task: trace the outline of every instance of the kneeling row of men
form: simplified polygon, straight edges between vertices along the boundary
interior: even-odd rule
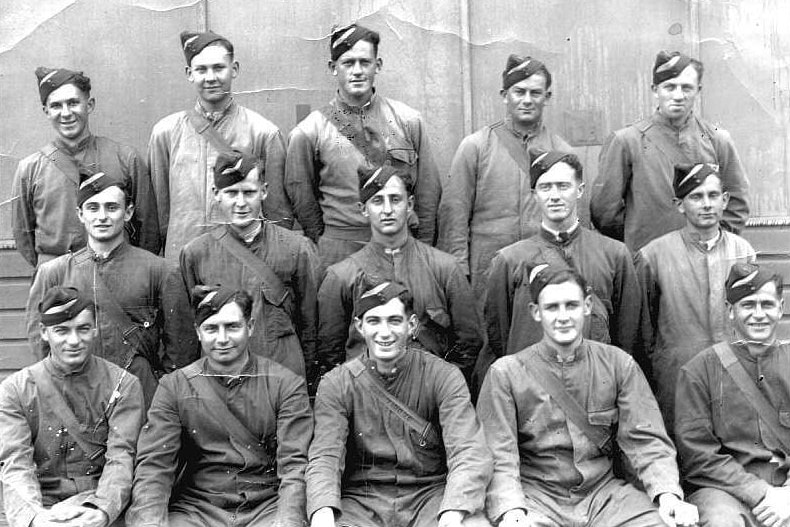
[[[674,447],[647,381],[631,356],[616,347],[582,337],[593,303],[584,279],[575,270],[539,264],[530,274],[531,314],[544,332],[539,342],[495,362],[485,378],[475,413],[462,373],[409,338],[417,326],[410,292],[399,282],[370,283],[354,302],[354,327],[364,341],[362,354],[324,375],[312,411],[303,377],[251,351],[251,337],[257,330],[249,294],[220,286],[196,288],[194,296],[195,323],[205,357],[162,378],[145,421],[141,383],[125,370],[91,354],[96,309],[91,299],[75,288],[52,287],[39,305],[42,339],[50,345],[49,357],[11,376],[0,387],[0,459],[6,515],[13,526],[122,524],[122,512],[128,525],[302,525],[309,521],[312,526],[487,525],[513,526],[626,525],[790,526],[790,429],[786,413],[790,392],[790,347],[774,338],[782,309],[781,276],[749,263],[732,266],[725,289],[737,338],[706,349],[682,368],[677,390],[676,439],[690,497],[684,502]],[[631,484],[613,474],[616,459],[624,460]]]

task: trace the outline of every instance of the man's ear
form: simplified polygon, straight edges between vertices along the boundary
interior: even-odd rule
[[[211,190],[212,188],[213,197],[215,201],[219,202],[220,200],[220,195],[219,193],[220,191],[216,186],[212,185]]]
[[[685,214],[685,208],[683,204],[683,200],[678,198],[673,197],[672,200],[673,203],[680,214],[683,215]]]
[[[130,202],[126,205],[126,206],[124,214],[124,222],[129,222],[131,219],[133,215],[135,208],[135,207],[134,203]]]
[[[727,206],[730,198],[730,196],[729,192],[725,191],[723,192],[722,193],[722,197],[723,207],[725,210]]]
[[[376,72],[377,74],[382,70],[383,66],[383,59],[379,57],[377,57],[376,60]]]
[[[366,207],[364,203],[360,202],[357,202],[358,209],[362,216],[367,217],[365,218],[369,217],[369,214]]]
[[[185,66],[185,74],[189,82],[193,82],[193,77],[192,70],[191,66]]]
[[[362,324],[363,326],[362,320],[358,317],[354,317],[353,323],[355,328],[360,335],[363,336],[362,329]]]
[[[547,90],[545,94],[545,99],[547,103],[549,102],[552,96],[552,92],[551,90]]]
[[[327,62],[327,67],[331,75],[336,76],[337,74],[337,70],[335,61],[331,60]]]
[[[240,71],[240,64],[238,61],[234,60],[231,67],[231,74],[233,79],[235,79],[238,75]]]
[[[538,304],[531,302],[529,305],[530,312],[533,319],[534,320],[539,323],[541,322],[542,318]]]
[[[413,195],[409,195],[407,199],[407,208],[408,212],[412,212],[414,209],[415,200]]]
[[[46,327],[43,323],[39,323],[39,330],[42,341],[49,342],[49,336],[47,330],[46,332]]]
[[[407,322],[408,330],[408,335],[413,336],[419,325],[419,321],[416,314],[412,313],[408,318]]]
[[[578,184],[577,191],[577,199],[580,199],[582,196],[584,192],[585,188],[585,182],[581,182]]]
[[[592,295],[588,292],[584,298],[583,305],[583,312],[585,317],[591,315],[592,313]]]
[[[93,97],[89,97],[87,104],[88,115],[89,114],[93,113],[96,107],[96,99]]]
[[[251,317],[247,323],[248,331],[249,336],[252,336],[255,326],[255,318]]]

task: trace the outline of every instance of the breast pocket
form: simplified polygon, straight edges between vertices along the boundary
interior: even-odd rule
[[[286,336],[296,333],[290,316],[286,310],[286,300],[289,293],[287,289],[273,289],[261,286],[262,305],[264,330],[266,333],[266,340],[271,341]]]
[[[432,475],[441,473],[446,470],[445,452],[441,438],[438,432],[432,423],[428,423],[424,429],[420,432],[410,428],[409,433],[418,466],[414,468],[417,475]]]
[[[592,309],[586,326],[585,337],[600,342],[609,344],[611,340],[609,329],[609,317],[612,310],[611,302],[607,300],[603,300],[595,294],[592,294]]]
[[[604,410],[588,412],[588,419],[590,424],[606,428],[608,433],[608,439],[605,444],[599,446],[605,455],[612,455],[614,450],[614,437],[619,419],[619,410],[616,408],[612,408]]]
[[[395,147],[388,149],[387,156],[393,166],[397,168],[398,167],[409,168],[417,164],[418,154],[414,149],[406,147]]]

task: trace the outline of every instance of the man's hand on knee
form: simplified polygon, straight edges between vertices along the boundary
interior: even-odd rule
[[[464,512],[455,510],[449,510],[442,513],[439,518],[438,527],[462,527],[464,516]]]
[[[499,527],[525,527],[527,524],[527,513],[522,509],[511,509],[504,514],[500,523],[499,522]]]
[[[697,525],[699,521],[699,514],[696,506],[683,501],[677,496],[670,493],[663,493],[658,498],[658,511],[664,523],[671,527],[691,527]]]
[[[330,507],[322,507],[314,512],[311,518],[311,527],[335,527],[335,521],[334,510]]]
[[[768,489],[764,498],[752,511],[759,522],[767,527],[790,527],[790,487],[772,487]]]

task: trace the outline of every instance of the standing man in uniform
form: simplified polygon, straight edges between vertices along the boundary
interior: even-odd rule
[[[699,507],[701,527],[760,527],[767,525],[786,527],[790,525],[790,422],[787,411],[790,406],[790,344],[775,337],[783,313],[782,276],[753,264],[737,264],[732,267],[726,285],[728,308],[735,332],[734,337],[705,350],[688,362],[680,371],[676,396],[676,439],[686,481],[695,491],[688,499]]]
[[[11,527],[90,527],[123,526],[122,520],[116,521],[128,502],[131,492],[137,438],[145,416],[142,390],[137,378],[115,365],[92,354],[92,342],[96,335],[95,308],[90,298],[76,288],[56,286],[49,288],[38,306],[41,338],[48,343],[51,351],[46,358],[11,375],[0,386],[0,478],[6,518]]]
[[[27,262],[34,267],[63,254],[83,248],[86,242],[85,231],[76,214],[80,169],[113,173],[127,186],[129,200],[136,204],[135,213],[126,226],[128,239],[134,244],[154,253],[158,253],[160,245],[158,220],[151,183],[145,160],[132,148],[91,133],[89,124],[90,116],[96,107],[96,101],[91,95],[91,81],[84,73],[61,68],[54,69],[39,67],[35,71],[43,111],[56,133],[55,139],[39,150],[19,162],[14,179],[12,193],[12,223],[16,247]]]
[[[675,166],[705,162],[718,165],[722,186],[730,197],[721,219],[722,226],[730,232],[739,233],[743,228],[749,214],[747,177],[729,133],[702,119],[694,113],[694,104],[702,88],[703,64],[681,53],[661,51],[657,55],[654,67],[652,90],[659,106],[652,116],[615,132],[608,138],[601,151],[599,176],[592,190],[591,203],[591,219],[596,228],[604,234],[624,242],[633,253],[655,238],[683,227],[684,220],[674,213],[672,186]]]
[[[525,240],[519,241],[498,251],[492,262],[488,279],[485,310],[489,339],[489,348],[495,357],[515,353],[542,340],[542,327],[530,314],[529,305],[535,302],[529,291],[529,275],[537,265],[546,263],[554,267],[574,268],[591,287],[592,312],[585,326],[585,337],[601,342],[610,343],[629,352],[635,349],[639,329],[640,290],[631,256],[625,245],[579,225],[578,204],[584,191],[582,164],[575,155],[557,151],[533,152],[533,161],[530,170],[530,182],[535,201],[541,212],[540,232]]]
[[[168,275],[164,259],[129,244],[124,237],[124,224],[133,216],[134,206],[123,183],[108,172],[82,173],[83,180],[79,189],[76,214],[82,223],[88,239],[86,247],[45,263],[38,269],[29,296],[27,308],[27,328],[32,349],[41,359],[47,352],[46,341],[42,342],[39,328],[40,316],[37,306],[52,286],[70,285],[91,296],[96,306],[95,322],[98,334],[94,346],[94,353],[135,375],[141,381],[147,409],[157,385],[156,372],[163,371],[162,350],[177,364],[190,359],[179,355],[182,345],[175,320],[170,315],[171,303],[177,303],[177,299],[168,297],[165,292]]]
[[[365,218],[358,214],[357,171],[359,167],[376,168],[386,163],[406,171],[411,178],[415,197],[414,211],[417,215],[410,218],[410,225],[417,239],[430,245],[434,245],[436,212],[440,196],[440,184],[437,170],[429,151],[429,140],[420,114],[403,103],[386,98],[376,93],[374,86],[375,78],[382,68],[382,60],[378,55],[379,33],[352,23],[333,32],[331,36],[329,70],[337,78],[338,92],[326,107],[314,111],[296,126],[289,136],[285,186],[296,216],[308,237],[317,243],[323,264],[328,267],[357,251],[370,239],[370,229]]]
[[[477,409],[494,458],[494,473],[487,497],[487,515],[501,527],[561,527],[577,525],[596,527],[696,526],[697,508],[682,501],[675,450],[663,426],[661,414],[645,378],[635,361],[621,349],[583,338],[585,318],[591,312],[591,299],[584,279],[573,269],[556,269],[544,264],[532,270],[531,286],[533,318],[543,327],[542,341],[494,363],[484,381]],[[614,441],[632,465],[643,491],[613,475]]]
[[[203,358],[162,378],[139,439],[132,500],[126,519],[128,527],[254,526],[303,527],[305,519],[305,471],[308,447],[313,431],[312,414],[304,379],[269,359],[259,356],[251,346],[250,336],[264,321],[255,322],[251,317],[253,300],[246,292],[222,287],[201,287],[193,295],[196,329],[204,354]]]
[[[195,285],[211,285],[220,283],[228,287],[246,291],[253,299],[253,317],[260,325],[251,337],[251,351],[269,358],[304,376],[307,368],[309,381],[313,379],[318,315],[317,296],[322,266],[313,245],[306,237],[266,221],[262,216],[262,206],[267,196],[260,162],[251,156],[234,152],[218,156],[214,169],[213,195],[219,210],[228,223],[219,226],[189,243],[182,251],[180,257],[181,274],[187,291],[191,291]],[[192,318],[182,308],[181,317]]]
[[[485,290],[485,273],[495,252],[501,248],[536,234],[540,229],[540,210],[530,186],[530,147],[545,151],[557,150],[569,153],[573,150],[562,138],[548,130],[543,121],[544,108],[551,98],[552,77],[546,66],[536,58],[509,55],[502,77],[503,81],[501,93],[507,112],[504,120],[483,128],[463,140],[454,156],[449,175],[442,183],[442,196],[438,215],[439,231],[437,247],[455,256],[465,273],[470,277],[476,294],[481,297]]]
[[[362,355],[333,369],[321,380],[315,402],[315,436],[311,444],[307,472],[307,511],[312,527],[396,527],[400,526],[427,527],[439,527],[485,527],[490,525],[482,513],[486,487],[490,479],[491,459],[462,375],[456,367],[442,360],[415,343],[409,343],[409,333],[417,328],[409,291],[398,282],[384,282],[367,291],[363,291],[355,303],[355,326],[365,340],[366,348]]]
[[[685,220],[685,226],[651,241],[635,255],[635,265],[642,290],[642,356],[638,357],[651,380],[668,430],[673,434],[675,390],[679,370],[687,361],[706,348],[728,338],[730,327],[725,300],[725,282],[732,264],[754,261],[756,252],[745,239],[721,228],[720,223],[730,197],[723,187],[719,171],[715,165],[701,163],[690,167],[676,167],[674,181],[674,203]]]
[[[387,165],[374,169],[359,169],[359,208],[370,223],[371,239],[361,250],[329,268],[319,291],[319,360],[327,370],[360,354],[364,348],[364,342],[354,324],[354,300],[370,286],[385,281],[397,280],[405,284],[413,293],[414,309],[419,324],[412,336],[431,352],[457,365],[469,380],[483,341],[482,326],[475,308],[475,300],[470,286],[458,264],[448,255],[413,238],[406,224],[414,206],[410,177],[401,170]]]
[[[197,100],[193,108],[166,116],[153,127],[149,143],[148,157],[165,248],[164,255],[169,261],[176,261],[182,247],[222,220],[212,193],[212,173],[218,153],[239,150],[260,160],[270,192],[266,216],[288,227],[292,225],[292,216],[285,200],[281,185],[285,161],[285,144],[278,128],[259,114],[237,103],[233,98],[232,85],[240,70],[240,66],[234,55],[234,47],[229,40],[210,31],[202,33],[183,31],[180,36],[182,48],[187,64],[185,68],[187,79],[196,89]]]

